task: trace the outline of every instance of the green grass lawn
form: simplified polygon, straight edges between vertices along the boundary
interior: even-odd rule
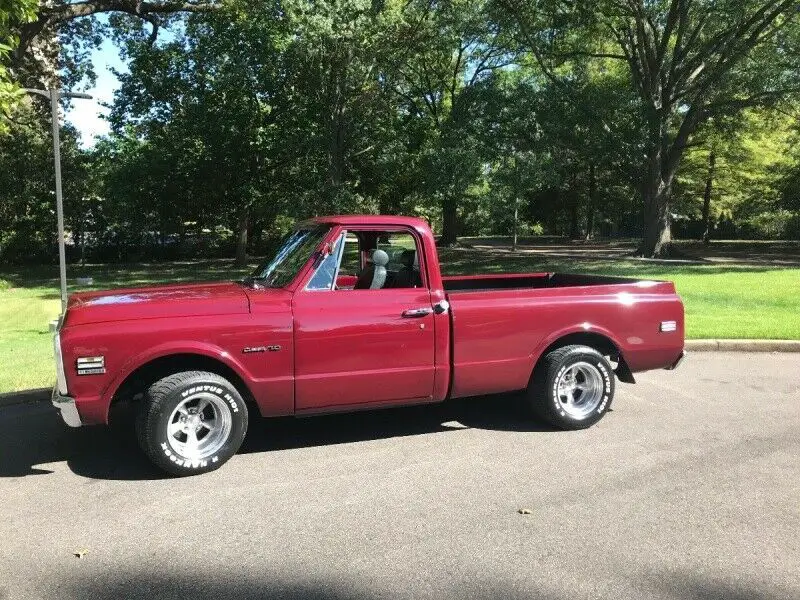
[[[674,266],[634,260],[605,261],[601,260],[574,260],[480,251],[471,249],[444,249],[441,254],[446,274],[473,273],[551,271],[604,274],[673,280],[685,303],[687,319],[687,338],[741,338],[800,339],[800,268],[747,267],[732,265],[686,265]],[[0,392],[51,386],[54,379],[51,340],[48,324],[59,313],[57,267],[38,268],[0,271]],[[79,274],[94,277],[93,289],[170,282],[206,280],[237,279],[248,273],[253,267],[235,268],[230,260],[196,262],[177,262],[147,265],[93,265],[82,268],[70,267],[68,273],[72,285]]]
[[[800,268],[776,268],[713,264],[693,265],[669,265],[632,259],[615,261],[595,260],[568,261],[560,259],[490,253],[456,249],[443,251],[443,259],[447,273],[549,271],[613,275],[646,279],[672,280],[685,304],[687,337],[691,339],[722,338],[775,339],[800,339]]]

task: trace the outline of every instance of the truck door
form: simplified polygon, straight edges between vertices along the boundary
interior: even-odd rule
[[[358,230],[341,233],[328,256],[293,295],[295,350],[295,406],[297,411],[353,407],[359,405],[432,401],[434,382],[434,320],[430,294],[424,278],[420,276],[415,256],[420,242],[412,232],[404,230],[387,231]]]

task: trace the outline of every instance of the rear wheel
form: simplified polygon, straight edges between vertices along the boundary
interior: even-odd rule
[[[203,473],[217,469],[237,452],[245,436],[248,420],[246,405],[238,391],[229,381],[214,373],[198,371],[192,371],[174,374],[161,379],[150,386],[144,396],[143,403],[136,422],[137,435],[140,445],[152,462],[162,469],[176,475],[187,475]]]
[[[570,345],[549,352],[537,366],[527,392],[528,402],[536,414],[544,420],[561,429],[572,430],[586,428],[598,422],[610,408],[614,393],[614,375],[613,370],[607,359],[596,350],[588,346]]]

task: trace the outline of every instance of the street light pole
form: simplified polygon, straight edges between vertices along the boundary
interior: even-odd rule
[[[92,95],[70,92],[62,92],[57,88],[52,88],[48,90],[25,88],[25,92],[42,96],[50,100],[55,173],[55,183],[57,218],[59,256],[61,309],[62,315],[65,311],[67,302],[67,287],[64,230],[64,223],[60,152],[60,131],[58,115],[58,105],[59,99],[65,97],[83,99],[91,99]]]

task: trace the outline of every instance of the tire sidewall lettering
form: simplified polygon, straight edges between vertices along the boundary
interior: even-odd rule
[[[553,380],[551,391],[551,400],[557,413],[562,417],[566,417],[566,413],[563,409],[560,401],[557,388],[558,382],[563,374],[571,364],[569,362],[563,365],[562,365]]]
[[[160,445],[161,449],[170,462],[171,462],[177,466],[192,469],[207,468],[209,464],[215,463],[219,461],[219,456],[215,455],[212,457],[200,460],[194,460],[182,457],[172,451],[167,442],[162,442]]]
[[[230,393],[223,389],[221,386],[212,384],[202,384],[193,386],[184,390],[180,394],[181,398],[186,398],[191,395],[198,393],[210,393],[224,400],[230,407],[233,413],[239,412],[239,406],[237,402]]]
[[[598,414],[602,414],[605,410],[607,406],[611,396],[610,392],[611,388],[611,377],[606,367],[601,361],[597,361],[596,365],[603,378],[603,397],[601,402],[595,412]]]

